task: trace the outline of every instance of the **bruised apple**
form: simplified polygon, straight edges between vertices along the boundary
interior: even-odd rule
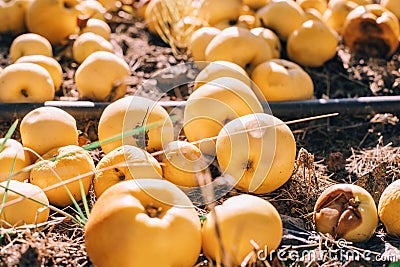
[[[314,220],[317,231],[324,233],[328,233],[335,238],[343,238],[352,242],[363,242],[368,240],[373,234],[378,224],[378,220],[377,209],[374,201],[371,195],[363,188],[359,186],[351,184],[336,184],[326,189],[320,196],[317,201],[314,208]]]
[[[119,267],[124,266],[194,266],[199,256],[201,248],[201,224],[196,211],[190,200],[178,187],[167,181],[155,179],[134,179],[119,183],[106,190],[94,205],[85,227],[85,243],[88,255],[93,264],[97,266]]]

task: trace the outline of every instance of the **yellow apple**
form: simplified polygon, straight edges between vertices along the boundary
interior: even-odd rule
[[[102,158],[96,166],[96,173],[93,182],[93,186],[97,199],[102,195],[104,191],[113,185],[122,181],[140,178],[145,178],[162,179],[162,168],[158,162],[151,154],[140,148],[128,145],[124,145],[113,150]]]
[[[270,29],[277,33],[280,38],[285,41],[293,31],[302,25],[305,20],[305,16],[304,12],[297,2],[290,0],[289,1],[283,0],[276,0],[271,2],[265,6],[259,9],[256,13],[256,22],[255,26],[258,27],[262,26],[262,27]]]
[[[380,3],[381,5],[393,13],[399,20],[400,18],[400,1],[392,0],[381,0]]]
[[[281,50],[282,50],[281,43],[279,38],[272,30],[262,27],[257,27],[252,29],[251,28],[251,33],[255,35],[263,38],[270,46],[272,53],[272,58],[280,58]]]
[[[256,10],[261,8],[265,6],[271,2],[271,0],[243,0],[243,4],[250,7],[251,9]]]
[[[316,67],[322,66],[327,61],[333,58],[336,54],[338,43],[338,38],[337,33],[321,21],[313,20],[309,20],[305,22],[290,35],[287,42],[287,53],[289,59],[303,66]],[[319,44],[316,48],[315,44]]]
[[[25,13],[28,6],[33,0],[1,0],[0,3],[0,33],[10,33],[14,35],[20,34],[26,31],[25,20]]]
[[[30,177],[30,183],[38,186],[43,189],[53,186],[56,187],[49,190],[45,190],[45,193],[51,204],[61,207],[65,207],[72,204],[73,202],[68,193],[68,190],[77,202],[87,195],[94,175],[95,165],[88,151],[76,145],[70,145],[52,149],[43,155],[42,156],[43,160],[39,158],[36,163],[36,167],[31,170]],[[66,185],[56,185],[65,181]],[[81,191],[85,193],[83,197]],[[75,178],[77,180],[71,180]]]
[[[23,146],[33,150],[40,155],[42,155],[54,148],[69,145],[78,145],[78,132],[75,119],[68,113],[60,108],[52,107],[39,107],[26,114],[22,120],[20,126],[20,132]]]
[[[239,21],[240,16],[239,18],[235,20],[231,20],[227,19],[226,20],[222,20],[214,24],[213,27],[217,28],[220,30],[222,30],[231,27],[235,26],[236,27],[241,27],[247,29],[249,29],[249,26],[245,23],[241,21]]]
[[[101,36],[91,32],[86,32],[88,33],[83,33],[75,40],[72,48],[73,56],[74,60],[80,64],[91,54],[97,51],[115,52],[113,46],[111,43]]]
[[[210,42],[215,36],[221,32],[222,31],[214,27],[202,27],[194,32],[191,37],[189,43],[190,50],[193,57],[195,61],[205,61],[205,52],[207,47]]]
[[[252,82],[246,71],[240,66],[232,62],[228,61],[221,60],[217,60],[209,63],[206,67],[202,69],[196,77],[194,83],[194,88],[195,90],[201,86],[209,82],[218,78],[231,77],[237,79],[241,81],[250,87],[252,87]]]
[[[114,101],[122,97],[126,94],[127,85],[125,80],[130,76],[130,70],[129,66],[124,59],[110,52],[104,51],[97,51],[89,55],[78,68],[75,73],[74,78],[76,86],[81,98],[87,98],[98,101]]]
[[[322,17],[322,19],[325,23],[327,25],[333,29],[338,33],[341,34],[342,32],[343,25],[345,21],[348,14],[359,5],[355,4],[357,3],[347,0],[331,0],[329,3],[328,8],[324,13]]]
[[[162,161],[163,177],[167,180],[179,186],[186,187],[195,187],[200,185],[197,178],[196,173],[205,171],[207,160],[203,156],[201,150],[196,146],[186,141],[174,141],[167,144],[164,148],[164,153],[162,156]]]
[[[81,30],[80,33],[83,34],[81,33],[91,32],[99,35],[103,37],[104,39],[109,40],[110,40],[111,36],[111,29],[109,25],[105,22],[104,21],[99,19],[92,18],[88,20],[87,21],[85,25]]]
[[[321,14],[323,14],[327,8],[328,6],[328,0],[296,0],[296,1],[302,9],[306,11],[308,9],[315,9]]]
[[[149,99],[137,96],[127,96],[108,105],[104,110],[99,120],[98,133],[99,142],[103,142],[110,138],[124,134],[123,138],[117,138],[117,140],[110,141],[101,145],[102,150],[106,153],[110,152],[114,149],[123,145],[131,145],[136,146],[151,152],[161,150],[164,144],[170,142],[174,139],[174,131],[172,122],[167,112],[160,104]],[[142,131],[131,136],[127,133],[136,128],[144,127],[146,126],[153,127],[145,131]]]
[[[242,0],[205,0],[201,2],[201,5],[198,11],[198,16],[209,23],[209,25],[213,26],[217,23],[223,20],[237,20],[240,15],[241,10],[242,6]]]
[[[0,227],[7,228],[32,224],[39,224],[47,221],[49,216],[49,210],[47,207],[49,202],[45,194],[41,188],[32,184],[13,180],[9,181],[4,181],[0,183],[0,200],[6,195],[5,205],[0,215]],[[20,195],[29,197],[8,205],[11,201],[15,201],[22,197]]]
[[[238,19],[238,25],[243,25],[243,27],[250,29],[256,28],[255,27],[255,20],[256,20],[254,15],[240,15]]]
[[[296,144],[292,133],[289,127],[279,119],[271,115],[264,113],[256,113],[239,117],[226,124],[221,130],[218,135],[216,143],[216,153],[218,162],[224,174],[229,175],[234,178],[236,182],[235,187],[246,192],[261,194],[272,192],[284,184],[291,177],[294,167],[296,152]]]
[[[10,47],[9,55],[12,62],[15,62],[19,58],[23,56],[32,55],[42,55],[52,57],[53,55],[52,51],[52,47],[49,41],[44,37],[37,34],[31,33],[28,33],[17,36],[13,41]]]
[[[398,18],[390,11],[378,4],[369,4],[371,5],[359,6],[350,12],[346,18],[343,27],[343,39],[347,47],[352,51],[356,53],[362,53],[374,57],[389,57],[396,51],[399,45],[400,26]]]
[[[372,4],[375,2],[372,0],[348,0],[348,1],[356,3],[358,5],[365,5]],[[333,0],[329,0],[331,1]]]
[[[378,214],[380,219],[384,225],[387,233],[394,236],[400,236],[400,227],[399,223],[400,213],[400,180],[396,180],[388,185],[383,192],[379,200],[378,207]]]
[[[252,242],[255,242],[261,249],[268,248],[268,251],[276,250],[281,242],[283,231],[282,221],[278,212],[274,206],[268,201],[253,195],[243,194],[231,197],[224,201],[222,205],[217,205],[207,216],[202,228],[202,238],[203,242],[202,246],[204,254],[217,262],[217,265],[223,263],[225,259],[234,266],[240,266],[245,259],[254,249]]]
[[[30,102],[43,102],[53,100],[55,91],[54,84],[48,71],[43,67],[33,63],[18,63],[7,66],[0,74],[0,102],[18,103],[17,102],[23,103]]]
[[[78,20],[79,11],[76,8],[79,1],[77,0],[35,0],[29,6],[26,12],[26,23],[27,27],[30,32],[40,34],[49,40],[51,44],[63,44],[67,42],[70,35],[79,33]]]
[[[167,181],[154,179],[136,179],[121,182],[109,188],[96,202],[85,226],[85,244],[89,258],[95,265],[100,266],[118,267],[123,266],[194,266],[199,256],[201,248],[201,226],[199,218],[190,200],[178,187]]]
[[[189,142],[198,142],[198,145],[202,152],[211,155],[215,155],[215,140],[210,140],[206,138],[215,138],[225,124],[234,119],[244,115],[264,111],[255,94],[249,86],[237,79],[230,77],[222,77],[211,81],[201,86],[188,97],[184,112],[184,122],[183,129],[186,137]]]
[[[24,181],[29,178],[29,171],[26,171],[18,173],[20,171],[31,164],[31,159],[28,152],[24,150],[24,149],[21,143],[13,139],[8,139],[5,143],[3,147],[0,151],[0,181],[5,181],[9,177],[14,180]],[[4,138],[0,138],[0,146],[5,140]]]
[[[250,72],[254,67],[262,62],[272,58],[272,53],[269,44],[262,38],[251,33],[249,29],[238,27],[230,27],[225,29],[211,40],[205,51],[205,57],[207,61],[212,61],[223,60],[235,63]]]
[[[314,87],[313,82],[309,74],[304,69],[294,62],[282,59],[272,59],[257,66],[252,73],[251,78],[261,91],[267,101],[281,101],[302,100],[311,99],[314,92]]]
[[[92,18],[101,20],[105,21],[104,14],[105,14],[107,10],[106,9],[102,4],[102,3],[96,0],[83,0],[78,3],[78,4],[76,8],[82,13],[81,16],[85,18]]]
[[[336,184],[326,189],[320,196],[317,201],[314,208],[314,218],[316,230],[323,233],[328,233],[335,238],[343,238],[352,242],[363,242],[368,240],[373,234],[378,224],[378,217],[376,205],[371,195],[362,187],[352,184]]]
[[[309,8],[304,11],[305,13],[305,18],[306,22],[308,20],[317,20],[322,21],[322,15],[317,9],[311,8]]]
[[[57,90],[61,85],[63,78],[63,73],[61,65],[52,57],[50,57],[42,55],[31,55],[29,56],[24,56],[19,58],[14,62],[17,63],[33,63],[43,67],[48,71],[52,79],[54,86],[55,90]]]

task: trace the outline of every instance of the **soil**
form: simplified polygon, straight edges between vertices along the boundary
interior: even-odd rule
[[[281,248],[290,248],[297,252],[312,251],[319,254],[322,258],[283,261],[275,254],[265,262],[259,261],[251,266],[343,266],[388,266],[391,260],[377,261],[364,259],[356,260],[340,260],[326,257],[323,251],[340,247],[338,243],[328,236],[321,235],[315,232],[312,217],[314,203],[321,192],[330,185],[337,182],[354,183],[364,186],[377,201],[385,186],[400,177],[400,129],[397,114],[371,114],[366,116],[340,116],[290,125],[296,139],[298,155],[296,170],[290,180],[281,189],[262,197],[269,200],[281,213],[285,229]],[[390,59],[368,58],[364,55],[353,55],[341,42],[337,55],[320,68],[304,68],[313,78],[315,89],[315,98],[351,98],[367,96],[400,95],[400,49]],[[60,219],[60,214],[53,213],[48,227],[44,231],[26,230],[11,232],[4,229],[0,229],[0,266],[92,266],[85,252],[82,227],[67,219]],[[129,80],[128,96],[135,94],[145,81],[150,81],[154,75],[171,66],[186,62],[191,62],[192,58],[184,51],[174,51],[156,35],[149,33],[143,20],[137,17],[132,8],[126,7],[109,15],[108,21],[112,29],[112,42],[117,53],[123,55],[131,68],[132,74]],[[348,251],[368,252],[370,256],[383,255],[394,255],[400,258],[400,239],[386,235],[382,223],[371,240],[362,244],[345,244],[342,248]],[[70,43],[61,47],[55,47],[54,54],[63,67],[64,79],[62,86],[56,94],[56,100],[80,100],[73,81],[73,75],[78,66],[71,58],[71,45],[75,37],[71,37]],[[97,140],[97,121],[76,118],[82,134],[80,141],[86,143]],[[4,67],[10,64],[8,49],[14,37],[3,35],[0,39],[0,66]],[[191,84],[172,89],[162,98],[168,100],[186,100],[191,92]],[[213,266],[213,262],[201,255],[196,266]],[[12,123],[3,121],[0,125],[0,136],[4,136]],[[96,163],[103,155],[99,149],[91,151]],[[199,207],[199,216],[207,213],[207,207]],[[226,197],[242,193],[233,189]],[[211,171],[214,176],[218,175],[218,170],[215,166]],[[18,130],[14,133],[13,138],[19,140]],[[73,213],[72,209],[67,208],[67,212]],[[177,78],[173,73],[170,79]]]

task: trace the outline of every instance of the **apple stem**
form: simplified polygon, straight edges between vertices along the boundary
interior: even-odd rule
[[[154,218],[159,217],[159,215],[160,215],[162,211],[162,207],[156,207],[155,205],[151,204],[150,204],[146,206],[146,213],[147,213],[149,217]]]
[[[22,89],[21,92],[21,93],[24,97],[28,97],[28,93],[27,93],[26,89]]]

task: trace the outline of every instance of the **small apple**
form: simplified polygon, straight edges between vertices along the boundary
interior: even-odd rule
[[[113,185],[122,181],[140,178],[145,178],[162,179],[162,169],[159,163],[151,154],[140,148],[128,145],[124,145],[111,151],[100,160],[96,167],[96,173],[93,182],[93,186],[97,199],[102,195],[104,191]]]
[[[282,48],[281,43],[279,38],[272,30],[262,27],[257,27],[252,29],[251,28],[251,33],[255,35],[263,38],[270,46],[272,53],[272,58],[280,58],[280,56]]]
[[[111,36],[111,29],[109,25],[105,22],[104,21],[99,19],[92,18],[88,20],[87,21],[85,25],[80,31],[81,35],[82,33],[91,32],[97,34],[103,37],[104,39],[109,40],[110,40]]]
[[[29,6],[26,12],[26,23],[27,27],[30,32],[40,34],[49,40],[51,44],[55,45],[58,44],[63,44],[67,42],[70,35],[76,34],[79,32],[78,19],[79,12],[76,7],[79,1],[77,0],[34,0]]]
[[[69,145],[78,145],[78,132],[75,119],[68,113],[60,108],[52,107],[39,107],[26,114],[22,120],[20,126],[20,132],[23,146],[34,150],[37,154],[42,155],[54,148]]]
[[[328,5],[328,9],[323,13],[322,19],[326,25],[330,27],[336,31],[337,33],[342,34],[342,28],[348,14],[359,5],[355,4],[357,3],[347,0],[331,0]]]
[[[115,52],[112,44],[101,36],[91,32],[82,33],[74,42],[72,49],[73,57],[76,62],[81,63],[91,54],[97,51]]]
[[[201,2],[201,5],[198,11],[198,17],[208,22],[212,26],[219,22],[223,20],[237,20],[240,15],[241,10],[242,6],[242,0],[205,0]]]
[[[197,179],[196,173],[200,172],[204,172],[205,168],[207,168],[207,160],[203,158],[201,150],[196,146],[186,141],[174,141],[167,144],[164,148],[164,153],[162,156],[162,161],[163,177],[167,180],[179,186],[186,187],[194,187],[199,186],[198,177]]]
[[[5,228],[9,228],[19,226],[35,224],[36,225],[47,221],[49,216],[49,210],[48,208],[49,202],[45,194],[41,188],[32,184],[14,180],[4,181],[0,183],[0,200],[5,197],[5,206],[1,208],[0,221],[0,227]],[[13,204],[8,205],[9,202],[18,200],[22,196],[28,196]]]
[[[276,32],[280,39],[286,41],[290,34],[302,24],[305,20],[305,16],[304,12],[297,2],[290,0],[291,1],[281,0],[276,0],[271,2],[265,6],[259,9],[256,13],[256,20],[255,27],[261,27],[268,28]]]
[[[53,100],[55,91],[54,83],[48,71],[43,67],[33,63],[17,63],[7,66],[0,74],[0,102],[12,103],[43,102]]]
[[[167,112],[159,103],[149,99],[137,96],[127,96],[116,101],[108,105],[104,110],[100,118],[98,128],[98,137],[100,142],[102,142],[101,147],[105,154],[109,153],[114,149],[123,145],[131,145],[136,146],[151,152],[162,150],[164,144],[170,142],[174,139],[174,133],[173,124]],[[145,131],[129,136],[128,132],[134,129],[151,125],[155,123],[159,124]],[[116,140],[105,142],[108,138],[124,135]]]
[[[191,37],[189,43],[190,50],[193,57],[195,61],[205,61],[205,52],[207,47],[210,42],[215,36],[221,32],[222,31],[214,27],[202,27],[194,32]]]
[[[130,76],[130,70],[129,66],[124,59],[110,52],[104,51],[96,51],[89,55],[78,68],[75,73],[74,78],[76,86],[81,98],[88,98],[92,100],[102,101],[106,102],[109,101],[111,102],[122,97],[126,94],[127,85],[124,80]]]
[[[237,64],[249,72],[251,72],[254,67],[262,62],[272,58],[272,54],[271,49],[268,43],[260,37],[251,33],[249,29],[238,27],[230,27],[225,29],[211,40],[205,51],[205,57],[207,61],[212,61],[223,60],[232,62]]]
[[[390,11],[399,19],[400,19],[400,1],[394,0],[382,0],[380,1],[380,5],[381,5]]]
[[[186,137],[189,142],[199,142],[197,144],[203,153],[211,155],[215,155],[215,140],[207,139],[216,137],[224,125],[235,118],[248,114],[259,112],[263,112],[263,109],[255,94],[249,86],[237,79],[230,77],[222,77],[211,81],[201,86],[190,95],[187,101],[184,112],[184,124],[183,129]]]
[[[190,200],[178,187],[167,181],[155,179],[136,179],[121,182],[109,188],[95,203],[85,226],[85,244],[89,258],[97,266],[194,266],[201,251],[201,224],[197,213]]]
[[[391,235],[400,236],[400,227],[399,223],[400,215],[399,210],[400,212],[400,180],[396,180],[388,185],[383,192],[380,198],[378,205],[378,214],[380,219],[384,225],[387,233]]]
[[[374,57],[389,57],[396,51],[399,45],[400,26],[398,18],[390,11],[378,4],[369,4],[371,5],[359,6],[357,7],[348,14],[343,26],[343,38],[346,45],[350,50],[356,53],[362,53]]]
[[[26,31],[25,20],[25,13],[29,4],[33,1],[31,0],[1,0],[0,3],[0,33],[10,33],[13,35],[17,35],[22,33]]]
[[[261,91],[267,101],[281,101],[302,100],[311,99],[314,92],[314,87],[313,82],[309,74],[304,69],[294,62],[282,59],[272,59],[257,66],[252,73],[251,78]]]
[[[5,142],[4,146],[0,151],[0,181],[6,181],[9,177],[14,180],[23,181],[29,178],[29,171],[26,171],[18,173],[20,171],[31,164],[31,159],[28,152],[24,149],[21,143],[13,139],[9,139]],[[0,138],[0,146],[5,140],[4,138]]]
[[[209,63],[206,67],[202,69],[196,77],[194,83],[194,88],[195,90],[201,86],[209,82],[218,78],[231,77],[237,79],[241,81],[250,87],[252,87],[252,82],[246,71],[240,66],[232,62],[228,61],[221,60],[217,60]]]
[[[292,32],[287,41],[287,53],[289,59],[303,66],[316,67],[322,66],[327,61],[331,59],[335,56],[338,45],[338,38],[337,33],[321,21],[315,20],[309,20],[305,22],[298,28]],[[317,48],[314,44],[318,43]]]
[[[243,0],[243,4],[250,7],[251,9],[256,10],[257,10],[265,6],[271,2],[271,0]]]
[[[49,41],[44,37],[37,34],[31,33],[28,33],[17,36],[13,41],[10,47],[9,54],[11,62],[15,62],[19,58],[23,56],[32,55],[42,55],[52,57],[53,55],[52,51],[52,47]]]
[[[371,195],[362,187],[352,184],[335,184],[326,189],[320,196],[317,201],[314,208],[314,218],[316,230],[323,233],[328,233],[335,238],[343,238],[352,242],[363,242],[368,240],[373,234],[378,224],[378,220],[377,209],[374,201]]]
[[[235,179],[236,183],[235,187],[246,192],[261,194],[272,192],[284,184],[291,177],[294,167],[296,152],[296,145],[293,134],[288,126],[279,119],[271,115],[264,113],[256,113],[239,117],[226,124],[219,132],[216,143],[216,153],[218,162],[224,174],[229,175]]]
[[[61,85],[63,78],[63,73],[61,65],[52,57],[50,57],[42,55],[31,55],[29,56],[24,56],[19,58],[14,62],[17,63],[33,63],[43,67],[48,71],[52,79],[54,86],[55,90],[57,90]]]
[[[283,232],[282,222],[279,214],[275,207],[268,201],[253,195],[242,194],[240,195],[231,197],[224,201],[222,205],[217,205],[207,216],[202,228],[202,238],[203,242],[202,246],[204,254],[217,262],[217,265],[224,264],[225,260],[234,266],[240,266],[248,255],[254,250],[253,241],[261,248],[268,248],[267,254],[271,251],[277,249],[281,241]]]

